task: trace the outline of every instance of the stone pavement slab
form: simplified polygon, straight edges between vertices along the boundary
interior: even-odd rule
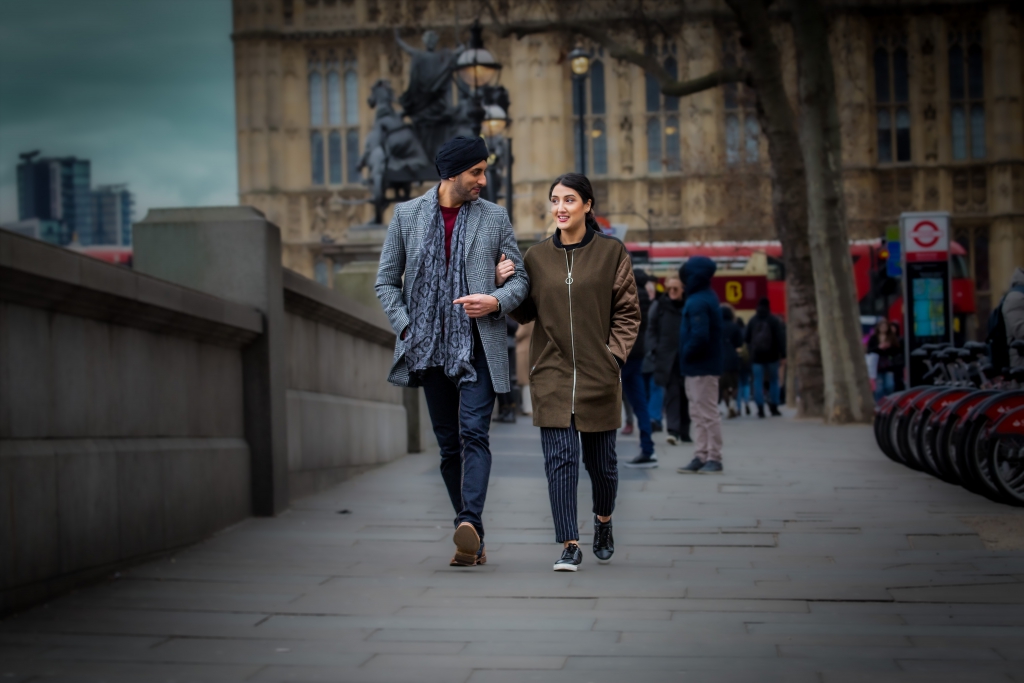
[[[587,475],[581,473],[580,502],[584,564],[576,575],[550,571],[559,549],[554,540],[537,430],[522,420],[516,425],[493,425],[493,476],[484,517],[489,564],[472,569],[450,567],[452,514],[433,453],[411,455],[300,501],[276,519],[250,519],[174,556],[129,569],[105,581],[0,621],[0,681],[308,681],[461,683],[673,681],[810,682],[1022,681],[1024,642],[1024,551],[1002,536],[997,544],[978,535],[976,520],[993,520],[1004,529],[1021,529],[1024,512],[1001,506],[885,460],[867,427],[827,427],[807,420],[739,418],[725,423],[725,473],[720,476],[679,476],[674,469],[690,460],[691,447],[669,445],[658,435],[659,469],[622,470],[615,520],[616,554],[611,565],[597,565],[589,550],[592,528]],[[622,458],[638,450],[636,436],[619,441]]]

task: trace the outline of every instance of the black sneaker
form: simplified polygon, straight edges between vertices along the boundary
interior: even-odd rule
[[[677,468],[677,472],[681,474],[693,474],[698,472],[705,464],[698,458],[694,457],[689,464],[683,467]]]
[[[626,467],[633,468],[655,468],[658,466],[657,457],[654,453],[648,454],[641,453],[633,459],[622,464]]]
[[[651,423],[651,433],[658,433],[663,431],[663,426],[661,421],[653,420]]]
[[[765,418],[764,406],[760,404],[757,408],[757,417],[762,419]]]
[[[679,442],[682,443],[688,443],[692,444],[694,442],[688,434],[682,434],[684,435],[680,435]]]
[[[563,552],[560,558],[553,566],[554,571],[577,571],[579,566],[582,562],[582,553],[577,543],[572,542],[564,548]]]
[[[600,564],[609,562],[614,552],[614,543],[612,531],[612,523],[610,519],[608,522],[601,522],[595,514],[594,519],[595,532],[593,544],[593,551]]]
[[[777,405],[773,403],[768,403],[770,411],[772,416],[780,416],[782,415],[779,410]]]

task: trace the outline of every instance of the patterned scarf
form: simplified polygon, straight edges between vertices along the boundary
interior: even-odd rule
[[[469,294],[464,269],[465,237],[469,203],[463,204],[457,216],[452,236],[450,258],[446,264],[444,222],[436,188],[428,192],[426,210],[433,218],[421,243],[421,256],[414,286],[410,299],[411,328],[406,350],[407,361],[410,372],[420,372],[432,367],[442,367],[447,376],[459,385],[476,380],[477,376],[472,361],[473,347],[472,322],[461,305],[452,305],[453,300]]]

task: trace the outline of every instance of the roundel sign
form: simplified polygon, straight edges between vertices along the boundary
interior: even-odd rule
[[[903,214],[903,244],[907,261],[945,260],[948,256],[948,214],[929,214]]]

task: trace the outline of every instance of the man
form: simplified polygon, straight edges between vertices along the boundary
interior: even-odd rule
[[[698,255],[689,259],[680,269],[680,277],[685,286],[686,300],[682,313],[679,347],[680,373],[685,377],[684,385],[689,407],[690,419],[693,424],[696,448],[691,463],[678,469],[679,473],[719,474],[723,471],[721,450],[722,446],[721,419],[718,411],[719,395],[719,378],[722,372],[722,324],[718,297],[711,288],[711,280],[717,267],[713,260]]]
[[[768,298],[762,298],[758,303],[755,315],[750,319],[745,332],[745,338],[751,358],[754,393],[759,418],[764,418],[764,383],[766,374],[769,382],[769,408],[773,416],[781,415],[778,406],[780,401],[779,382],[779,362],[786,357],[786,340],[781,321],[770,312],[770,306]]]
[[[621,371],[622,392],[633,409],[640,434],[641,452],[623,466],[634,468],[657,468],[657,459],[652,438],[652,425],[648,410],[648,398],[642,373],[645,351],[644,337],[648,321],[648,313],[651,303],[646,287],[648,276],[642,269],[633,269],[641,317],[641,321],[636,342],[633,346]]]
[[[725,401],[729,419],[739,417],[739,376],[741,361],[739,352],[744,343],[743,334],[735,320],[735,315],[733,309],[724,303],[721,307],[723,356],[723,370],[720,382],[720,400]],[[736,404],[734,409],[732,402],[735,398]]]
[[[667,294],[652,305],[650,310],[645,345],[649,352],[654,365],[654,383],[664,388],[664,406],[668,436],[667,441],[674,446],[677,442],[691,443],[689,409],[678,361],[679,333],[683,308],[685,301],[682,281],[677,277],[670,277],[665,283]]]
[[[441,453],[440,470],[456,514],[452,566],[472,566],[486,563],[482,517],[491,463],[488,432],[496,394],[510,391],[505,313],[517,307],[529,292],[529,283],[506,210],[478,197],[486,184],[488,149],[481,138],[456,137],[440,147],[434,160],[442,182],[421,197],[396,205],[384,244],[375,290],[398,337],[389,382],[401,386],[422,386]],[[512,261],[515,270],[500,288],[495,285],[495,265],[503,259]]]

